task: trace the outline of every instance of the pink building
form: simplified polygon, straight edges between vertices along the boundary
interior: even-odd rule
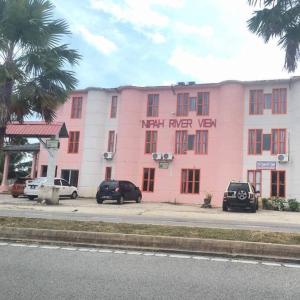
[[[251,180],[258,187],[262,188],[262,185],[273,185],[265,172],[265,182],[248,171],[256,169],[257,162],[263,160],[258,156],[249,158],[248,148],[249,130],[253,128],[257,129],[260,123],[263,130],[265,117],[273,114],[273,110],[264,106],[269,97],[265,97],[264,89],[268,89],[267,95],[271,95],[271,103],[277,100],[274,96],[278,87],[292,94],[297,89],[290,85],[291,80],[271,80],[250,82],[230,81],[213,84],[178,84],[174,86],[142,87],[125,86],[114,89],[91,88],[75,91],[57,113],[57,121],[65,121],[69,134],[69,140],[62,140],[57,163],[57,174],[78,186],[80,195],[86,197],[94,197],[100,182],[106,178],[130,180],[142,189],[144,201],[191,203],[202,203],[207,192],[213,194],[213,204],[220,206],[223,194],[230,180]],[[47,155],[43,149],[39,159],[38,176],[46,175]],[[277,128],[278,120],[286,116],[287,112],[281,115],[275,112],[268,125],[270,129]],[[271,153],[265,152],[264,161],[278,159]],[[252,89],[261,91],[258,98],[253,99]],[[249,112],[253,103],[258,110]],[[278,165],[277,169],[285,169],[286,165]],[[289,124],[282,124],[284,129],[288,129]],[[298,82],[297,78],[292,80],[297,87]],[[261,115],[260,106],[263,106]]]

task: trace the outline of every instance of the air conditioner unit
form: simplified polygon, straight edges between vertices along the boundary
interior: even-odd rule
[[[277,161],[280,163],[285,163],[289,161],[289,159],[288,154],[278,154],[277,157]]]
[[[174,156],[173,157],[173,153],[167,152],[169,153],[163,153],[163,160],[169,161],[173,160]]]
[[[152,159],[155,160],[162,160],[162,153],[161,153],[156,152],[152,153]]]
[[[103,155],[104,159],[108,160],[112,160],[113,158],[113,152],[105,152]]]

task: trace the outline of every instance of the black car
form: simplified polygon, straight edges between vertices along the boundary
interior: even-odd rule
[[[109,180],[107,181],[103,181],[100,185],[97,193],[96,196],[97,203],[99,204],[103,203],[104,200],[116,200],[118,204],[122,204],[127,200],[133,200],[137,202],[138,203],[140,203],[142,199],[142,194],[139,188],[135,186],[132,182],[120,180],[121,181],[115,180]]]
[[[258,208],[258,199],[256,195],[256,192],[254,188],[250,183],[246,182],[230,182],[229,186],[224,194],[223,201],[223,211],[227,211],[229,207],[230,208],[248,208],[252,211],[251,212],[255,213]]]

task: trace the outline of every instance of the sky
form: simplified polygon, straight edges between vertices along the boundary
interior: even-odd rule
[[[218,82],[225,80],[252,80],[286,78],[298,75],[298,71],[289,74],[283,69],[284,61],[284,52],[277,45],[276,39],[266,44],[261,39],[247,30],[247,21],[251,16],[254,8],[249,6],[246,0],[89,0],[52,0],[55,6],[56,17],[63,18],[69,23],[72,35],[62,40],[73,48],[78,49],[83,57],[80,63],[74,70],[79,81],[78,88],[95,87],[115,87],[125,85],[149,86],[154,85],[167,85],[174,84],[180,81],[194,81],[198,83]]]

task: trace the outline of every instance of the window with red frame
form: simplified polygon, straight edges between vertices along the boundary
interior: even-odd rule
[[[188,115],[189,105],[189,94],[187,93],[181,93],[177,94],[177,116],[186,116]]]
[[[247,181],[251,183],[254,187],[256,192],[261,194],[262,175],[261,170],[249,170],[247,176]]]
[[[115,136],[115,131],[109,131],[108,140],[108,150],[106,151],[110,152],[114,152],[114,148]]]
[[[73,97],[72,99],[71,114],[71,118],[74,119],[79,119],[81,118],[82,110],[82,97]]]
[[[106,167],[105,172],[105,180],[111,180],[112,171],[112,167]]]
[[[287,111],[287,89],[285,88],[281,88],[279,89],[273,89],[272,94],[272,113],[275,114],[285,114]]]
[[[188,135],[187,131],[183,130],[181,131],[176,131],[175,140],[175,154],[185,154],[187,153],[188,139]]]
[[[153,192],[154,190],[155,171],[155,169],[153,168],[144,168],[143,171],[143,191],[148,192]]]
[[[271,140],[271,153],[274,154],[285,154],[286,152],[286,129],[272,129]]]
[[[262,154],[262,131],[263,133],[262,129],[251,129],[250,131],[249,129],[248,144],[248,154],[255,155]]]
[[[271,171],[271,197],[280,197],[284,198],[285,196],[285,171]]]
[[[201,92],[199,93],[198,93],[197,110],[197,115],[209,115],[209,93],[207,92]]]
[[[208,130],[198,130],[200,131],[196,131],[195,140],[196,140],[195,145],[195,153],[198,154],[207,154],[208,152]]]
[[[145,153],[149,154],[157,151],[157,131],[146,131],[145,136]]]
[[[68,149],[68,153],[78,153],[79,147],[79,142],[80,132],[78,131],[70,131],[69,134]]]
[[[250,90],[249,105],[249,113],[252,115],[256,115],[263,114],[264,104],[264,97],[263,90]]]
[[[110,117],[112,118],[116,118],[117,113],[117,109],[118,97],[116,96],[112,96],[111,103],[111,110]]]
[[[147,117],[158,117],[159,99],[159,94],[150,94],[148,95],[147,110]]]
[[[182,170],[181,179],[181,193],[190,194],[198,194],[200,190],[200,170],[198,169],[184,169]]]

